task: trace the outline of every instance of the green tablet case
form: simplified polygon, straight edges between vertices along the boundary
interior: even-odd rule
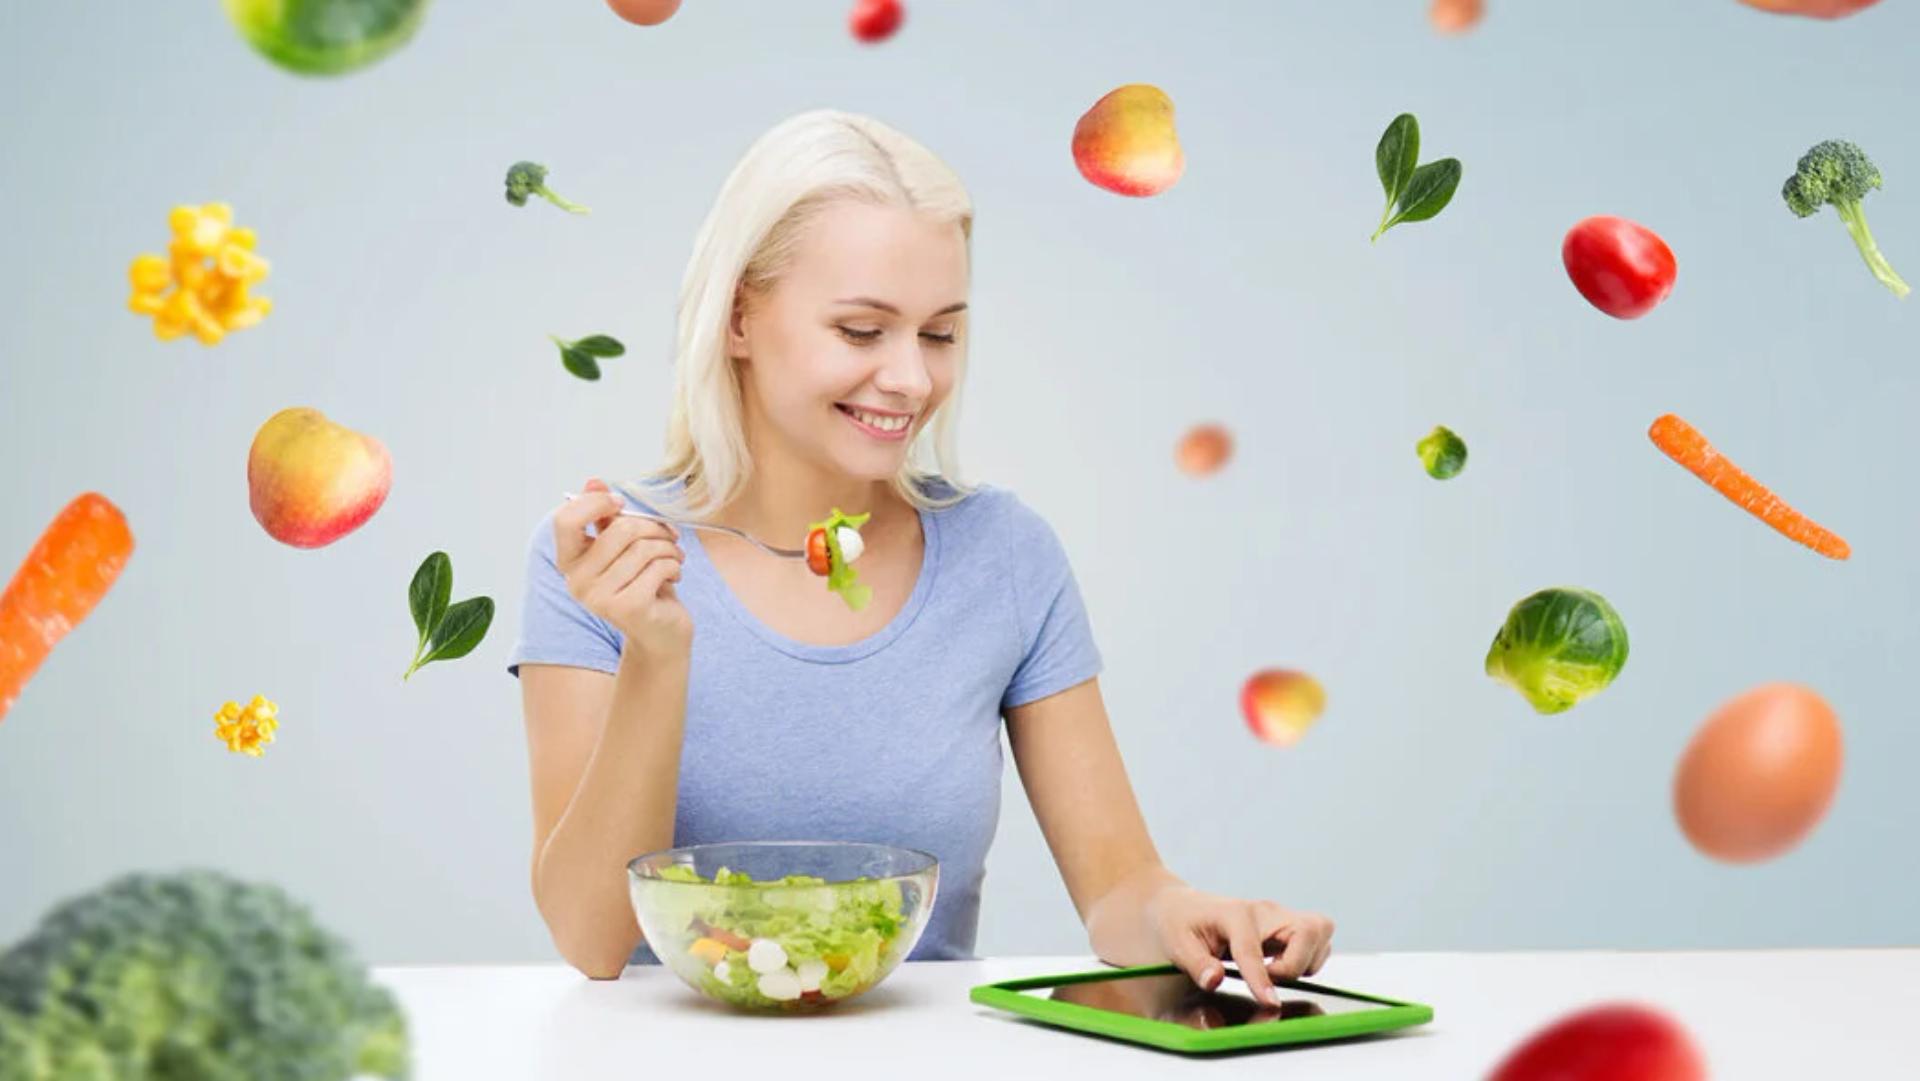
[[[1170,963],[1049,976],[1029,977],[976,986],[970,990],[970,1001],[1028,1016],[1046,1023],[1180,1052],[1201,1053],[1324,1041],[1387,1031],[1429,1022],[1434,1015],[1431,1006],[1359,993],[1304,981],[1276,981],[1277,986],[1380,1003],[1381,1009],[1322,1015],[1204,1030],[1023,993],[1027,990],[1124,977],[1169,975],[1183,971]]]

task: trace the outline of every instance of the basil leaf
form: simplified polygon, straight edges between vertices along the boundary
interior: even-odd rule
[[[601,374],[598,364],[592,355],[570,346],[561,350],[563,364],[567,371],[584,380],[598,380]]]
[[[452,570],[449,557],[442,551],[435,551],[426,558],[417,570],[409,586],[409,603],[413,619],[419,634],[419,646],[424,647],[432,631],[440,622],[446,611],[450,598]]]
[[[1401,197],[1399,210],[1388,222],[1389,227],[1402,222],[1416,222],[1431,219],[1447,206],[1456,190],[1462,175],[1461,163],[1455,158],[1446,158],[1423,165],[1416,169]]]
[[[424,664],[440,660],[459,658],[469,653],[481,642],[488,630],[494,613],[494,601],[489,597],[482,596],[461,601],[447,609],[445,617],[433,632],[431,647],[419,663]]]
[[[573,342],[572,347],[590,356],[609,358],[622,356],[625,351],[624,345],[616,339],[605,335],[592,335]]]
[[[1386,129],[1376,148],[1376,167],[1385,192],[1387,206],[1390,210],[1407,187],[1416,170],[1420,140],[1417,120],[1411,113],[1403,113],[1394,119]]]

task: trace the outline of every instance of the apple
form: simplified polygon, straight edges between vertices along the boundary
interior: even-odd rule
[[[248,460],[248,482],[252,514],[272,538],[298,548],[317,548],[330,544],[365,523],[382,506],[391,486],[391,460],[387,448],[378,440],[331,421],[318,410],[300,407],[281,410],[268,419],[255,434]]]
[[[868,44],[876,44],[889,38],[901,27],[905,13],[901,0],[857,0],[848,16],[848,28],[857,41]]]
[[[1243,715],[1248,726],[1255,736],[1266,742],[1282,746],[1290,746],[1298,742],[1318,719],[1325,707],[1325,692],[1318,681],[1305,673],[1281,669],[1264,669],[1251,676],[1244,684],[1240,696]]]
[[[1167,94],[1157,87],[1145,84],[1130,84],[1115,89],[1098,100],[1076,123],[1072,141],[1072,155],[1079,170],[1092,184],[1117,194],[1140,197],[1154,195],[1169,189],[1184,172],[1184,157],[1175,131],[1173,105]]]

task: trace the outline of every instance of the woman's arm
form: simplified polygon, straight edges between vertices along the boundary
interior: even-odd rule
[[[1095,678],[1060,692],[1006,711],[1010,743],[1022,783],[1095,953],[1109,963],[1124,965],[1156,963],[1167,959],[1140,913],[1157,888],[1181,882],[1164,865],[1152,841],[1127,776]]]
[[[1231,954],[1251,990],[1265,1001],[1278,1002],[1271,981],[1313,974],[1327,959],[1334,924],[1321,915],[1289,909],[1270,901],[1242,901],[1195,890],[1165,868],[1152,842],[1128,780],[1096,680],[1092,680],[1006,711],[1010,742],[1030,802],[1097,955],[1111,964],[1130,965],[1175,961],[1203,987],[1214,988],[1225,975],[1216,959]],[[1278,959],[1267,961],[1269,943],[1280,947]]]
[[[563,958],[586,975],[598,979],[618,978],[641,936],[629,900],[625,865],[635,855],[672,846],[688,672],[685,655],[639,661],[627,650],[615,676],[587,669],[527,664],[520,669],[532,776],[534,835],[532,886],[536,903]]]
[[[534,814],[533,894],[557,948],[570,963],[591,978],[617,978],[640,935],[628,898],[625,866],[636,854],[672,846],[693,627],[676,591],[683,557],[671,527],[645,519],[615,516],[624,504],[597,479],[554,515],[554,567],[573,601],[623,633],[615,675],[585,668],[523,662],[519,667],[529,745]]]

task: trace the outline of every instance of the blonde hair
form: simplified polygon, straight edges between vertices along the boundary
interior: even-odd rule
[[[690,518],[705,518],[735,497],[749,478],[752,464],[745,434],[738,369],[729,356],[728,335],[737,291],[762,292],[774,284],[792,261],[802,229],[825,207],[845,200],[900,206],[957,223],[970,253],[972,210],[971,199],[953,171],[917,141],[867,116],[820,108],[793,115],[758,137],[730,172],[697,235],[681,288],[677,317],[675,400],[666,435],[665,461],[652,478],[680,482],[683,488],[660,499],[661,509]],[[958,404],[967,364],[964,350],[956,361],[954,388],[915,437],[903,466],[891,480],[893,489],[913,506],[931,509],[951,505],[971,492],[959,479],[955,438]],[[951,492],[937,495],[934,482],[942,482]]]

